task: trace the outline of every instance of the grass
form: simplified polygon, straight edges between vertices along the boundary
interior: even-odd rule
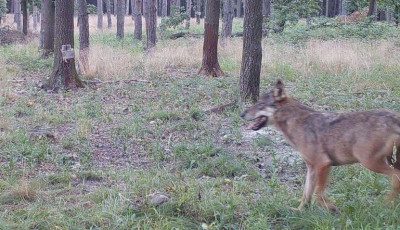
[[[208,115],[203,111],[236,99],[242,51],[241,38],[235,38],[219,49],[219,60],[228,77],[212,78],[196,75],[201,63],[202,40],[192,38],[173,40],[160,40],[156,49],[150,53],[143,52],[142,43],[131,41],[131,21],[127,21],[127,37],[122,41],[115,41],[115,28],[105,30],[101,33],[92,27],[91,73],[83,78],[95,78],[107,82],[77,91],[53,94],[37,90],[37,86],[51,70],[51,60],[41,60],[37,51],[37,39],[26,44],[0,47],[0,182],[0,229],[331,229],[397,229],[400,224],[398,216],[400,205],[398,201],[387,204],[382,202],[391,185],[388,180],[357,165],[333,168],[328,193],[340,210],[340,214],[329,213],[314,205],[301,212],[294,212],[289,208],[299,205],[305,174],[304,165],[298,155],[282,141],[282,137],[271,132],[257,135],[244,129],[245,124],[239,117],[242,108],[228,110],[221,114]],[[292,96],[317,109],[323,110],[350,111],[377,108],[400,109],[396,99],[400,93],[398,74],[400,68],[399,37],[371,40],[352,38],[323,39],[313,35],[297,43],[274,36],[263,41],[262,91],[278,78],[283,78]],[[172,197],[168,202],[154,207],[149,202],[149,195],[159,192],[167,193]],[[201,33],[201,26],[193,25],[190,31]],[[292,28],[279,36],[286,36],[297,29]],[[237,20],[234,27],[239,31],[241,22]],[[391,34],[394,28],[385,27]],[[140,81],[121,81],[131,79]],[[183,30],[179,28],[169,32]]]

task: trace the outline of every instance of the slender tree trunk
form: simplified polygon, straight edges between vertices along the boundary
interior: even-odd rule
[[[325,3],[326,3],[325,6],[325,16],[328,17],[329,17],[329,0],[326,0]]]
[[[106,2],[107,19],[108,24],[108,28],[112,28],[112,24],[111,9],[111,0],[105,0]]]
[[[79,45],[80,43],[79,52],[79,68],[83,74],[87,74],[89,71],[89,54],[90,50],[89,35],[89,17],[87,11],[87,1],[85,0],[78,0],[78,15],[80,23],[79,26]]]
[[[250,100],[255,103],[258,99],[259,95],[260,75],[262,56],[262,48],[261,44],[262,36],[262,2],[260,1],[246,0],[246,4],[244,18],[244,29],[242,62],[240,74],[240,96],[243,102],[244,101]]]
[[[201,0],[196,0],[196,23],[199,24],[200,24],[201,10]]]
[[[97,9],[98,21],[97,28],[101,30],[103,29],[103,0],[97,0]]]
[[[142,15],[141,11],[142,7],[142,0],[135,0],[135,24],[134,35],[134,39],[138,40],[142,40]]]
[[[262,13],[264,18],[269,18],[271,14],[271,0],[263,0],[263,4]]]
[[[168,1],[166,0],[162,0],[162,17],[167,17],[168,15],[167,16],[168,10]]]
[[[233,4],[233,0],[225,0],[224,3],[223,9],[224,13],[223,14],[222,27],[221,40],[222,44],[224,44],[226,39],[231,37],[232,31],[233,18],[234,14]]]
[[[48,57],[50,53],[54,52],[54,47],[55,25],[55,6],[53,1],[51,0],[42,0],[42,4],[41,5],[42,9],[41,26],[41,44],[40,48],[42,49],[42,55],[43,59]]]
[[[117,38],[122,39],[124,38],[124,30],[125,12],[125,0],[117,0]]]
[[[22,31],[21,14],[21,5],[19,0],[15,0],[15,13],[14,18],[17,25],[17,29],[18,31]]]
[[[189,29],[190,27],[191,14],[192,4],[192,0],[186,0],[186,12],[188,15],[188,19],[186,20],[185,29]]]
[[[156,36],[157,18],[156,0],[144,0],[144,7],[146,27],[147,43],[147,49],[151,49],[151,48],[155,47],[157,38]]]
[[[63,45],[71,45],[72,49],[74,46],[74,0],[56,0],[55,2],[56,8],[55,12],[56,17],[55,24],[55,54],[53,68],[53,72],[45,86],[46,88],[54,91],[72,89],[76,89],[83,86],[83,85],[76,71],[75,62],[75,58],[63,60],[63,55],[61,51]]]
[[[28,33],[28,19],[29,15],[28,14],[28,10],[27,1],[23,1],[21,2],[21,6],[23,17],[23,28],[22,30],[24,35],[27,35]]]
[[[130,5],[129,4],[130,0],[126,0],[125,5],[126,11],[126,15],[129,15],[129,10],[130,6],[129,8]]]
[[[346,15],[346,0],[340,0],[340,15]]]
[[[237,7],[236,5],[237,9],[237,15],[238,17],[242,17],[243,16],[242,11],[242,0],[237,0]]]
[[[36,32],[37,29],[38,17],[38,8],[36,3],[34,3],[33,8],[33,28]]]
[[[374,15],[374,20],[376,20],[377,3],[376,0],[370,0],[369,3],[369,7],[367,15],[368,17]]]
[[[207,0],[207,6],[206,11],[207,16],[205,19],[205,31],[203,47],[203,57],[202,66],[198,74],[205,75],[210,75],[214,77],[222,76],[225,74],[220,67],[218,60],[218,33],[219,27],[220,5],[220,0]]]
[[[131,12],[132,20],[134,20],[135,16],[134,18],[134,13],[135,9],[133,8],[135,8],[135,4],[134,0],[130,0],[131,8]]]
[[[115,17],[116,15],[117,17],[118,5],[118,0],[113,0],[114,12],[113,11]]]

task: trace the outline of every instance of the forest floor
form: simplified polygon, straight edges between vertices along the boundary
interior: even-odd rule
[[[125,40],[115,40],[115,28],[99,31],[91,27],[91,72],[82,78],[89,83],[85,88],[74,92],[55,93],[41,90],[40,86],[51,72],[52,60],[41,60],[36,37],[24,43],[0,47],[0,229],[334,229],[396,229],[400,224],[400,202],[382,203],[391,186],[388,180],[357,165],[333,168],[328,193],[341,212],[336,215],[313,205],[300,212],[290,210],[299,204],[305,175],[305,166],[297,152],[288,145],[281,134],[270,127],[257,132],[246,130],[247,123],[240,118],[241,106],[229,108],[221,113],[205,113],[210,109],[233,101],[237,97],[242,48],[242,38],[234,38],[219,49],[219,63],[228,76],[216,78],[197,75],[201,64],[202,38],[180,38],[176,40],[160,40],[156,49],[150,52],[143,52],[143,43],[131,40],[133,24],[129,21]],[[346,31],[337,31],[339,38],[328,27],[305,33],[302,26],[291,28],[283,34],[263,40],[262,91],[267,90],[277,78],[283,79],[291,96],[318,110],[344,112],[377,108],[385,108],[400,111],[400,82],[397,77],[400,70],[400,30],[392,26],[378,24],[365,29],[363,39],[345,36],[354,28],[345,27]],[[201,33],[203,25],[196,25],[193,20],[190,32]],[[235,19],[234,32],[242,31],[241,20]],[[169,33],[184,31],[180,26]],[[158,204],[157,199],[165,199],[166,203]],[[381,33],[377,38],[374,29]],[[320,37],[330,33],[332,37]]]

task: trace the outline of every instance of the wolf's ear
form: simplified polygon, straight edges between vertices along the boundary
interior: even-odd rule
[[[280,79],[275,83],[275,87],[273,93],[275,101],[279,101],[277,102],[284,100],[286,97],[286,93],[284,87],[284,85]]]

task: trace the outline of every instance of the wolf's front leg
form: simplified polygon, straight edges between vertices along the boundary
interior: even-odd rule
[[[307,164],[307,173],[305,187],[303,193],[302,199],[300,204],[297,209],[296,207],[294,210],[299,211],[307,204],[308,204],[311,202],[313,194],[315,190],[316,182],[316,171],[314,166]]]

